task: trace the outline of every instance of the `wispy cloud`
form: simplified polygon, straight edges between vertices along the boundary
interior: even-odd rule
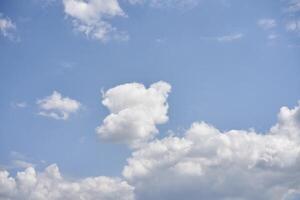
[[[135,5],[138,4],[147,4],[152,7],[157,8],[175,8],[173,7],[186,9],[188,8],[192,8],[196,6],[200,3],[200,0],[128,0],[128,2]]]
[[[203,40],[210,40],[220,42],[225,42],[223,43],[230,42],[231,42],[239,40],[243,38],[244,36],[244,34],[240,33],[234,33],[230,34],[221,36],[201,36],[200,39]]]
[[[290,20],[292,21],[287,22],[286,26],[286,30],[291,32],[300,31],[300,20]]]
[[[263,19],[258,20],[258,21],[257,23],[260,28],[261,26],[261,28],[266,30],[274,28],[277,26],[277,23],[275,19],[268,19],[267,18]]]
[[[300,11],[300,0],[287,0],[288,3],[286,4],[288,4],[286,8],[285,7],[285,11],[293,13]]]
[[[11,105],[13,108],[24,108],[28,107],[28,106],[27,102],[23,101],[19,101],[21,102],[12,102]]]
[[[217,41],[222,42],[230,42],[234,41],[239,40],[245,36],[241,33],[237,33],[235,34],[231,34],[218,37],[217,36]]]

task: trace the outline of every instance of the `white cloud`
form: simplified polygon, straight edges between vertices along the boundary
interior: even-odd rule
[[[266,30],[271,29],[277,26],[276,20],[272,19],[260,19],[257,23],[261,28]]]
[[[103,124],[96,130],[101,139],[120,143],[125,143],[133,147],[135,147],[153,138],[158,132],[156,125],[165,123],[168,119],[167,113],[168,109],[168,105],[166,102],[168,95],[172,87],[167,83],[161,81],[153,84],[148,88],[141,84],[137,83],[123,84],[108,90],[103,95],[103,105],[107,107],[111,113],[103,120]]]
[[[124,40],[128,40],[128,36],[125,32],[120,32],[107,21],[110,19],[119,16],[125,17],[125,14],[119,5],[118,0],[90,0],[86,1],[84,0],[63,0],[64,10],[67,15],[72,18],[75,29],[83,33],[87,36],[104,42],[111,39]]]
[[[11,19],[3,17],[1,13],[0,14],[0,31],[2,35],[3,36],[8,38],[12,40],[16,38],[15,37],[16,26],[12,21]]]
[[[96,129],[101,138],[115,142],[126,143],[136,148],[128,159],[122,173],[123,178],[99,177],[91,177],[73,181],[68,180],[62,177],[56,165],[51,165],[43,172],[36,172],[33,167],[29,167],[25,171],[17,173],[15,178],[9,176],[8,172],[0,169],[0,198],[5,199],[16,200],[20,199],[41,200],[45,199],[56,200],[87,200],[91,199],[128,200],[180,200],[184,199],[195,200],[202,199],[225,200],[269,200],[294,200],[300,197],[300,102],[294,108],[282,107],[278,115],[278,122],[265,133],[259,133],[252,130],[236,130],[222,131],[205,122],[194,122],[182,136],[168,136],[161,139],[149,140],[153,138],[158,131],[155,125],[165,123],[168,119],[167,113],[168,109],[167,98],[172,87],[167,83],[161,81],[151,85],[147,89],[143,84],[133,83],[123,84],[104,92],[102,102],[110,112],[101,126]],[[12,155],[23,157],[18,152]]]
[[[54,91],[52,95],[39,100],[37,102],[38,105],[40,110],[39,115],[49,117],[60,120],[66,120],[69,118],[70,114],[77,112],[81,106],[80,102],[74,100],[67,97],[62,97],[62,96],[59,92],[55,91]]]
[[[175,200],[186,199],[195,200],[200,198],[217,200],[240,199],[247,200],[256,199],[261,200],[270,199],[274,200],[293,199],[300,187],[300,180],[299,175],[300,167],[300,105],[291,110],[286,107],[281,108],[278,118],[278,123],[272,127],[268,133],[262,134],[249,130],[233,130],[222,132],[211,125],[203,122],[195,122],[185,133],[183,137],[178,137],[172,136],[151,142],[132,153],[132,155],[128,160],[128,164],[124,167],[123,175],[128,182],[135,187],[136,194],[138,199],[148,200],[153,199],[170,199]]]
[[[46,168],[44,172],[37,172],[34,168],[30,167],[22,172],[18,172],[15,178],[9,176],[7,171],[0,170],[0,200],[17,200],[21,199],[34,200],[92,200],[96,199],[107,200],[134,200],[133,187],[118,178],[113,178],[101,176],[97,177],[91,177],[80,180],[71,181],[67,180],[61,175],[57,166],[55,165],[51,165]]]
[[[240,40],[244,35],[241,33],[235,33],[237,34],[233,34],[221,36],[216,38],[218,40],[216,41],[223,42],[231,42],[236,40]]]

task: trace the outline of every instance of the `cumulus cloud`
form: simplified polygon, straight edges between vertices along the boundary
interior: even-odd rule
[[[67,97],[62,97],[62,96],[59,92],[55,91],[49,96],[44,98],[37,101],[37,105],[38,105],[40,110],[39,115],[40,115],[53,118],[59,120],[66,120],[69,118],[70,114],[77,112],[81,106],[80,102],[74,100]]]
[[[10,18],[4,17],[0,12],[0,31],[2,35],[3,36],[5,37],[13,40],[15,37],[16,25],[14,24]]]
[[[29,167],[25,171],[17,173],[15,178],[11,177],[8,172],[4,170],[0,171],[0,198],[12,200],[25,199],[39,200],[46,199],[54,200],[67,199],[87,200],[91,199],[150,200],[180,200],[184,199],[195,200],[201,199],[226,200],[269,200],[294,200],[299,198],[300,194],[300,102],[294,108],[282,107],[279,112],[277,122],[265,133],[259,133],[254,130],[235,130],[221,131],[212,125],[205,122],[195,122],[179,136],[170,135],[160,139],[153,138],[158,131],[156,125],[164,123],[168,120],[167,112],[168,108],[167,99],[171,87],[168,83],[160,81],[151,85],[148,89],[144,85],[137,83],[131,83],[120,85],[110,89],[103,93],[103,105],[107,107],[110,113],[104,120],[102,125],[97,128],[97,132],[102,139],[116,142],[126,143],[135,148],[132,153],[122,171],[122,178],[101,177],[91,177],[73,181],[67,180],[62,177],[56,165],[51,165],[43,172],[36,172],[33,167]]]
[[[266,30],[271,29],[277,26],[276,20],[272,19],[267,19],[268,18],[264,19],[260,19],[257,23],[260,28],[261,26],[261,28]]]
[[[233,130],[222,132],[213,126],[203,122],[194,122],[182,137],[178,137],[172,136],[151,142],[132,153],[132,157],[128,158],[128,163],[123,170],[123,175],[128,182],[135,187],[137,199],[173,199],[171,200],[188,199],[195,200],[200,198],[217,200],[238,199],[248,200],[253,199],[263,200],[268,199],[278,200],[287,199],[294,199],[295,196],[299,198],[300,174],[300,156],[300,113],[299,105],[292,109],[285,107],[281,108],[278,118],[278,123],[274,125],[268,133],[263,134],[257,133],[252,130]]]
[[[124,143],[129,145],[132,147],[136,147],[145,142],[153,138],[158,132],[156,125],[165,123],[168,119],[167,113],[168,109],[168,105],[166,101],[171,88],[171,87],[168,83],[160,81],[151,85],[148,89],[143,84],[135,83],[123,84],[108,90],[103,95],[103,105],[107,107],[110,113],[103,121],[103,124],[96,129],[97,132],[101,139],[120,143]]]
[[[72,18],[73,24],[75,29],[83,33],[87,36],[104,42],[111,39],[126,40],[128,39],[128,35],[124,32],[120,32],[113,26],[109,23],[109,19],[119,16],[124,17],[126,16],[119,4],[117,0],[87,0],[89,1],[81,0],[63,0],[64,8],[66,15]]]
[[[43,172],[38,172],[32,167],[27,168],[26,171],[18,172],[15,178],[10,176],[8,172],[4,170],[0,171],[0,200],[17,200],[21,199],[34,200],[92,200],[96,199],[107,200],[134,200],[133,187],[118,178],[104,177],[104,176],[84,178],[80,180],[70,181],[64,178],[61,174],[56,164],[48,166]]]

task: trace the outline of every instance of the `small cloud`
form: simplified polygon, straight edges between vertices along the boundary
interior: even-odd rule
[[[241,33],[235,33],[237,34],[233,34],[221,36],[216,38],[218,40],[216,41],[223,42],[231,42],[236,40],[240,40],[244,35]]]
[[[163,38],[156,38],[155,41],[157,43],[164,43],[166,40]]]
[[[274,40],[278,38],[278,35],[276,34],[269,34],[267,38],[270,40]]]
[[[296,20],[292,21],[289,21],[286,25],[286,30],[290,32],[299,31],[300,31],[300,20]]]
[[[74,67],[76,64],[72,62],[68,62],[64,61],[60,63],[60,66],[64,69],[70,69],[74,68]]]
[[[81,144],[85,143],[87,138],[85,136],[81,136],[78,141],[79,141],[80,145]]]
[[[7,38],[11,40],[15,40],[17,39],[15,35],[16,27],[16,26],[12,21],[11,19],[7,17],[3,17],[3,16],[0,12],[0,32],[2,36]]]
[[[24,108],[28,107],[28,104],[26,102],[20,101],[22,102],[13,102],[9,105],[11,105],[11,107],[16,108]]]
[[[128,33],[119,31],[113,26],[112,26],[109,20],[115,17],[126,17],[126,15],[121,8],[118,1],[116,0],[105,1],[101,0],[92,0],[88,1],[82,0],[63,0],[64,10],[65,14],[72,19],[73,25],[76,30],[83,33],[88,37],[105,42],[112,39],[120,41],[125,41],[129,39]]]
[[[277,24],[276,20],[272,19],[260,19],[260,21],[259,19],[257,23],[258,25],[258,26],[265,30],[271,29],[276,27],[277,25]]]
[[[67,97],[62,97],[62,96],[59,92],[55,91],[49,96],[44,98],[37,101],[37,105],[39,106],[40,111],[38,114],[42,116],[48,117],[59,120],[66,120],[69,118],[70,114],[77,112],[81,106],[80,102],[74,100]]]

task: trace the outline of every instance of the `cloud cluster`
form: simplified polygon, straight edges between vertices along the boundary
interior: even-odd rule
[[[63,0],[64,8],[66,15],[72,18],[75,29],[83,33],[89,37],[100,40],[100,41],[104,42],[111,39],[126,40],[128,39],[128,34],[120,32],[107,21],[110,19],[119,16],[123,17],[126,16],[125,14],[119,5],[118,0],[91,0],[87,1],[83,0]]]
[[[10,39],[14,39],[15,37],[14,38],[14,33],[16,29],[16,25],[11,21],[11,19],[3,17],[1,13],[0,14],[0,32],[3,36],[8,38]]]
[[[180,200],[184,199],[195,200],[201,199],[226,200],[295,200],[300,198],[300,101],[295,108],[282,107],[278,115],[278,122],[265,133],[258,133],[254,130],[236,130],[222,131],[205,122],[195,122],[180,136],[171,135],[160,139],[155,139],[154,135],[158,132],[156,125],[166,122],[168,118],[167,114],[168,106],[166,101],[171,88],[168,83],[160,81],[147,88],[143,85],[137,83],[123,84],[108,90],[103,95],[103,104],[109,109],[110,113],[104,120],[102,125],[96,131],[103,140],[126,143],[135,148],[132,153],[122,171],[122,178],[92,177],[71,182],[61,176],[56,165],[49,166],[44,172],[38,173],[31,167],[17,174],[15,178],[10,177],[7,171],[0,171],[0,199],[30,199],[44,200],[76,199],[87,200],[91,199],[144,200]]]
[[[97,128],[97,133],[102,139],[118,143],[124,143],[134,147],[140,146],[143,143],[153,138],[158,132],[156,125],[165,123],[168,119],[167,113],[168,109],[168,105],[166,102],[168,95],[172,87],[167,83],[161,81],[153,84],[148,88],[141,84],[137,83],[123,84],[108,90],[103,95],[103,105],[107,107],[111,113],[103,120],[103,124]]]
[[[67,97],[62,97],[62,96],[59,92],[55,91],[49,96],[44,98],[37,101],[37,105],[38,105],[40,110],[39,115],[40,115],[53,118],[59,120],[67,120],[71,114],[76,112],[80,109],[81,105],[78,101],[71,99]]]
[[[276,200],[289,199],[298,194],[300,185],[300,109],[299,105],[293,109],[282,108],[278,116],[278,122],[267,134],[261,134],[257,133],[252,130],[231,130],[226,132],[222,132],[211,125],[204,122],[195,122],[191,126],[185,133],[183,137],[178,137],[172,136],[151,142],[139,149],[134,151],[123,171],[123,175],[128,182],[135,187],[136,191],[137,199],[170,199],[174,200],[187,199],[195,200],[200,198],[207,199],[221,200],[230,199],[241,199],[246,200],[255,199],[259,199],[263,200],[268,199]]]
[[[73,181],[69,181],[62,177],[57,166],[55,165],[51,165],[45,169],[45,171],[40,173],[36,172],[34,168],[30,167],[22,172],[18,172],[15,178],[9,176],[8,171],[0,171],[0,200],[19,200],[23,199],[32,200],[92,200],[96,199],[107,200],[133,200],[134,198],[133,187],[117,178],[103,177],[104,176],[86,178],[81,180]]]

